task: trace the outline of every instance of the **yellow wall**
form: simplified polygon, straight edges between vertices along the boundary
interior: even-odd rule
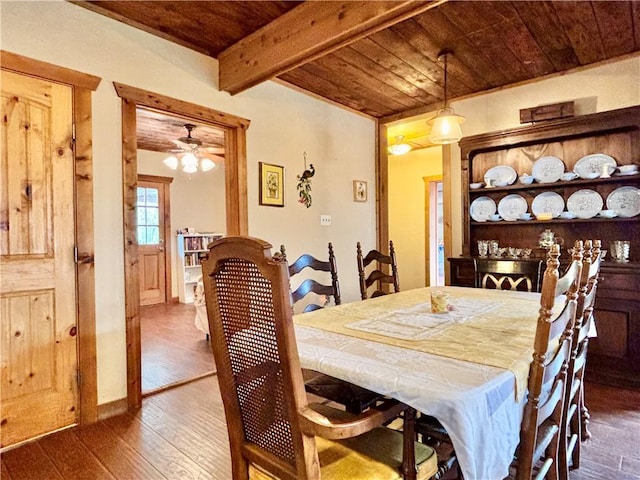
[[[389,155],[389,238],[393,240],[397,255],[401,291],[426,286],[425,253],[425,185],[423,177],[442,175],[442,159],[440,146],[411,151],[405,155],[397,156]]]

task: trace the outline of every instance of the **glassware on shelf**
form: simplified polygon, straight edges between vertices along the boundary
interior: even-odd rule
[[[478,253],[480,257],[487,257],[489,250],[489,240],[478,240],[477,245],[478,243]]]
[[[496,257],[500,256],[499,251],[499,244],[498,240],[489,240],[489,255],[492,257]]]
[[[611,256],[613,260],[619,263],[626,263],[629,261],[630,249],[630,241],[616,240],[611,243],[610,246]]]

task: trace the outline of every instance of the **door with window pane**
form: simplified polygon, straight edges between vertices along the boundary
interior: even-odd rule
[[[139,176],[137,191],[137,200],[136,209],[140,288],[140,306],[159,304],[167,302],[167,286],[171,284],[167,280],[168,267],[166,259],[165,222],[168,222],[168,186],[166,182],[143,179],[143,176]]]

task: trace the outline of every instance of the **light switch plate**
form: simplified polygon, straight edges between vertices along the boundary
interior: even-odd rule
[[[323,226],[330,226],[332,222],[332,218],[331,215],[320,215],[320,225]]]

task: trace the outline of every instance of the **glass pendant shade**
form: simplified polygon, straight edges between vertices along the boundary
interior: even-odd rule
[[[173,170],[177,170],[179,163],[178,159],[173,155],[171,155],[163,160],[163,163],[168,167]]]
[[[195,167],[195,171],[197,171],[197,167],[198,161],[197,157],[193,154],[192,153],[188,153],[183,156],[181,160],[184,171],[188,168],[190,169]],[[191,173],[193,172],[188,172]]]
[[[429,137],[431,142],[435,144],[448,144],[457,143],[462,137],[462,131],[460,125],[465,121],[464,117],[456,114],[452,108],[444,108],[431,120],[432,126]]]
[[[215,163],[211,160],[207,158],[204,158],[201,160],[200,167],[203,172],[209,171],[215,167]]]

